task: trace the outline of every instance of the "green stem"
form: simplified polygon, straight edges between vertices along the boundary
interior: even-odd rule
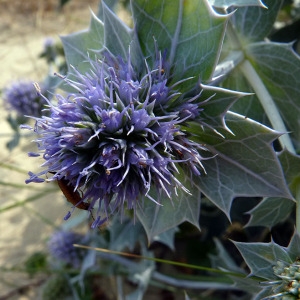
[[[279,141],[283,149],[287,149],[290,153],[296,154],[296,152],[286,128],[281,116],[269,92],[266,88],[264,84],[254,68],[248,60],[244,59],[238,66],[243,74],[251,85],[255,92],[274,130],[278,131],[283,134],[279,137]],[[234,53],[238,50],[243,51],[243,47],[241,42],[235,30],[230,22],[229,23],[227,29],[227,35],[232,45]],[[297,188],[296,201],[296,229],[299,234],[300,232],[300,184]]]
[[[287,133],[287,130],[279,112],[276,105],[261,79],[253,67],[246,58],[239,66],[239,67],[243,74],[251,85],[255,92],[263,107],[274,130],[284,134],[279,137],[279,141],[283,149],[286,148],[290,153],[296,154],[296,152],[289,136]]]
[[[241,273],[226,271],[221,270],[207,267],[200,266],[184,263],[162,259],[157,258],[153,257],[147,257],[130,253],[123,252],[102,248],[93,247],[82,245],[77,244],[73,244],[74,247],[80,248],[97,251],[111,255],[113,254],[116,255],[124,256],[132,258],[144,259],[161,263],[178,266],[180,267],[189,268],[205,271],[222,274],[225,275],[229,275],[237,277],[245,278],[245,274]]]
[[[268,117],[273,129],[284,134],[279,137],[279,141],[283,149],[287,149],[290,153],[296,154],[296,152],[280,114],[277,107],[268,91],[260,78],[253,67],[247,59],[238,66],[254,90]],[[296,229],[299,234],[300,232],[300,184],[297,188],[296,201]]]
[[[245,58],[238,66],[241,71],[248,81],[254,90],[274,130],[275,130],[283,134],[279,137],[279,141],[282,147],[285,148],[292,153],[296,155],[296,152],[289,136],[287,133],[288,132],[283,121],[281,116],[274,101],[269,92],[266,88],[263,82],[258,74],[249,61]],[[243,51],[243,46],[235,30],[230,22],[229,23],[227,29],[227,35],[230,41],[233,48],[232,52],[234,53],[239,51]]]

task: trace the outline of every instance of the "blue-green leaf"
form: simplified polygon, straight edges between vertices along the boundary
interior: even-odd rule
[[[232,15],[230,20],[232,23],[236,32],[237,32],[243,45],[248,44],[246,43],[257,41],[261,41],[269,34],[272,29],[278,13],[281,7],[283,0],[265,0],[264,2],[267,9],[264,7],[244,7],[237,9],[233,15]]]
[[[299,232],[298,234],[296,230],[293,235],[287,248],[289,255],[293,261],[299,258],[300,240]]]
[[[134,66],[136,70],[139,70],[142,64],[144,63],[139,43],[135,31],[130,28],[116,16],[114,12],[109,9],[103,2],[102,4],[103,8],[104,24],[104,33],[105,41],[104,39],[105,48],[109,49],[109,51],[118,57],[118,56],[122,57],[125,61],[128,60],[129,52],[132,65]]]
[[[136,246],[137,242],[142,242],[146,240],[145,233],[140,223],[134,224],[133,219],[127,219],[120,222],[118,214],[110,224],[108,229],[110,233],[110,241],[109,248],[113,250],[119,251],[123,251],[127,246],[130,251],[133,251],[134,247]]]
[[[200,124],[191,124],[196,127],[191,130],[199,133],[192,139],[199,143],[204,144],[211,152],[213,158],[203,161],[207,174],[194,178],[195,185],[199,187],[205,195],[229,217],[230,210],[232,202],[235,197],[274,196],[291,199],[292,197],[286,185],[283,172],[271,144],[273,140],[277,138],[279,134],[264,126],[251,120],[233,113],[227,113],[226,123],[233,134],[221,128],[219,130],[223,137],[211,131],[202,129]]]
[[[240,252],[251,271],[251,275],[261,277],[270,280],[277,278],[274,274],[273,267],[277,261],[283,261],[291,263],[292,261],[286,249],[278,245],[272,241],[273,242],[267,243],[251,243],[233,242]]]
[[[133,38],[133,30],[131,29],[116,16],[114,12],[113,12],[102,2],[103,9],[104,21],[105,26],[104,27],[105,47],[112,53],[116,56],[120,56],[126,60],[128,56],[129,46]]]
[[[288,218],[295,207],[295,202],[289,199],[282,198],[276,197],[272,197],[270,198],[266,198],[251,210],[247,213],[251,214],[251,218],[247,224],[247,226],[265,226],[270,228],[277,224],[277,223],[285,221]]]
[[[214,240],[216,247],[217,254],[215,255],[209,255],[211,263],[213,268],[218,269],[220,269],[243,274],[245,271],[240,267],[237,264],[227,251],[219,240],[215,238]]]
[[[101,51],[104,45],[104,25],[92,12],[92,16],[89,28],[85,30],[61,37],[65,53],[67,63],[69,68],[69,72],[72,73],[72,69],[70,69],[70,65],[74,66],[80,73],[85,74],[91,68],[89,60],[94,59],[95,55]]]
[[[211,5],[217,7],[223,8],[227,8],[233,6],[239,7],[248,6],[255,6],[266,7],[262,1],[260,0],[208,0]]]
[[[289,188],[294,197],[296,198],[297,189],[298,189],[300,182],[300,156],[292,154],[288,151],[287,150],[283,150],[278,156],[279,159],[281,163],[283,170],[284,171],[286,180],[289,186]]]
[[[107,0],[103,1],[100,1],[99,6],[98,12],[97,15],[98,18],[103,21],[104,17],[104,9],[103,4],[109,8],[110,10],[115,11],[115,9],[119,1],[120,0]]]
[[[149,265],[151,266],[144,266],[143,270],[138,273],[133,274],[132,279],[132,280],[137,286],[136,290],[128,295],[126,295],[126,300],[142,300],[149,284],[150,282],[154,267],[153,268],[153,264]]]
[[[300,125],[299,120],[300,110],[299,101],[300,87],[299,83],[300,73],[300,58],[293,50],[291,44],[261,42],[259,43],[252,44],[247,47],[247,56],[268,90],[275,102],[288,129],[291,130],[291,135],[298,149],[300,146]]]
[[[166,197],[161,202],[161,206],[146,198],[143,206],[137,209],[137,216],[142,224],[147,234],[149,243],[151,243],[156,236],[175,227],[185,221],[188,221],[199,229],[200,200],[200,193],[197,188],[193,187],[188,177],[185,177],[183,171],[179,169],[180,173],[177,178],[187,189],[191,191],[192,196],[181,189],[178,189],[178,195],[172,195],[171,199]],[[156,198],[153,191],[151,195],[154,199]]]
[[[153,57],[155,50],[155,45],[154,40],[156,40],[159,50],[163,51],[167,51],[169,62],[175,68],[172,72],[173,80],[176,81],[189,77],[194,77],[193,80],[186,81],[185,88],[188,89],[195,86],[199,79],[204,83],[210,80],[219,56],[227,20],[227,16],[217,15],[211,8],[207,0],[163,0],[154,0],[150,1],[136,0],[132,2],[134,20],[138,36],[145,56]]]
[[[176,232],[180,231],[178,227],[174,227],[170,229],[166,231],[165,231],[160,234],[156,236],[155,236],[153,240],[161,243],[167,246],[172,250],[175,251],[175,247],[174,242]]]
[[[201,121],[206,124],[213,128],[217,128],[221,127],[226,128],[225,121],[224,119],[227,112],[233,104],[240,98],[248,94],[211,86],[206,86],[202,85],[203,89],[201,93],[201,98],[205,100],[209,99],[208,101],[203,103],[200,107],[204,110],[201,113]]]
[[[261,104],[255,93],[253,89],[238,68],[233,70],[230,74],[222,84],[223,87],[229,88],[233,90],[244,91],[244,92],[253,93],[253,94],[246,97],[242,98],[237,101],[232,105],[231,110],[237,113],[245,116],[256,121],[264,124],[270,127],[270,124]]]
[[[184,292],[185,296],[185,300],[191,300],[187,293],[186,292],[185,290]]]

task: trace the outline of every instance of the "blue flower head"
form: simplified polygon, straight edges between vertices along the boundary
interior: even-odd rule
[[[60,230],[53,233],[51,237],[48,242],[48,248],[51,256],[56,259],[74,268],[79,268],[83,260],[86,253],[82,248],[76,248],[72,245],[77,244],[81,244],[86,242],[86,239],[84,235],[77,233]]]
[[[75,191],[80,189],[82,193],[81,201],[88,202],[90,211],[97,206],[97,216],[92,226],[95,227],[112,214],[118,211],[122,213],[125,208],[136,210],[147,199],[160,205],[166,197],[171,199],[179,188],[190,193],[176,177],[178,166],[197,176],[205,171],[201,162],[204,158],[199,154],[199,150],[207,150],[202,146],[191,141],[187,132],[183,131],[182,126],[198,118],[201,112],[200,94],[190,95],[178,92],[178,86],[187,79],[171,84],[169,67],[163,56],[158,53],[151,68],[146,61],[143,70],[136,71],[129,57],[127,61],[106,51],[102,60],[91,61],[91,71],[83,75],[74,68],[76,80],[65,79],[66,83],[74,88],[75,92],[65,97],[57,95],[58,104],[49,104],[50,115],[37,118],[34,130],[40,137],[36,140],[45,161],[43,165],[45,170],[38,174],[31,173],[27,182],[42,182],[41,176],[47,173],[55,174],[47,180],[66,180]]]
[[[5,105],[9,110],[13,110],[20,116],[27,116],[42,117],[42,111],[47,103],[45,99],[38,94],[34,86],[33,82],[27,81],[20,81],[14,83],[4,90],[4,97]],[[41,91],[44,95],[46,92],[45,88],[41,85],[42,91]]]

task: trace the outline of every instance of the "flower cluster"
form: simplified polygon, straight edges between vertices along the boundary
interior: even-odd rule
[[[275,294],[263,299],[276,299],[291,300],[295,300],[300,298],[300,261],[297,261],[291,264],[287,264],[286,262],[278,261],[276,266],[273,267],[274,273],[280,280],[279,281],[271,282],[276,285],[272,289]]]
[[[82,249],[73,247],[74,244],[81,244],[85,242],[85,236],[77,233],[65,231],[58,231],[53,234],[48,242],[49,251],[52,257],[58,260],[63,262],[68,265],[72,266],[74,268],[79,268],[84,257],[85,252]]]
[[[42,111],[47,103],[44,98],[40,96],[37,92],[33,82],[29,81],[19,81],[14,83],[10,86],[4,90],[4,96],[5,106],[10,110],[14,110],[20,116],[27,116],[42,117]],[[46,93],[45,89],[42,85],[42,94]]]
[[[37,117],[34,130],[41,136],[37,142],[45,160],[45,170],[38,174],[29,173],[30,177],[26,182],[40,182],[44,180],[40,177],[48,172],[55,174],[47,180],[65,180],[75,191],[79,188],[82,192],[82,201],[89,202],[89,211],[97,204],[97,217],[91,227],[99,226],[103,220],[116,211],[123,211],[126,203],[128,209],[136,209],[142,202],[145,197],[159,204],[164,196],[171,198],[179,187],[189,193],[182,182],[175,177],[179,170],[178,165],[188,170],[187,174],[199,175],[205,171],[201,162],[203,158],[199,151],[206,150],[203,146],[193,142],[181,127],[191,121],[198,119],[201,112],[200,93],[190,95],[180,92],[180,87],[187,79],[170,84],[170,69],[167,62],[158,51],[151,69],[146,61],[142,71],[134,68],[129,57],[127,61],[108,52],[104,52],[102,60],[91,61],[91,71],[83,75],[75,69],[76,81],[65,78],[65,82],[77,91],[65,97],[57,95],[58,105],[50,104],[50,116]]]

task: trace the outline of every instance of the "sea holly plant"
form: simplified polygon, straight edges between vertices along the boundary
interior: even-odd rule
[[[299,252],[300,239],[299,235],[296,231],[287,247],[282,247],[272,241],[269,243],[247,243],[235,242],[235,244],[243,256],[251,271],[250,275],[262,278],[260,285],[261,290],[253,299],[299,299],[299,292],[300,280],[299,273],[300,269]]]
[[[89,29],[62,37],[69,73],[61,78],[61,92],[57,93],[57,101],[50,101],[44,96],[48,104],[47,114],[41,117],[33,117],[36,123],[33,129],[37,134],[38,152],[29,155],[44,157],[43,170],[37,174],[30,172],[27,182],[57,181],[64,184],[63,193],[74,206],[64,219],[70,218],[75,207],[86,209],[93,215],[92,228],[97,228],[117,215],[120,222],[129,215],[135,223],[141,223],[150,243],[163,233],[169,239],[174,237],[177,226],[186,221],[200,229],[201,202],[204,198],[217,207],[230,221],[233,200],[239,197],[239,207],[256,198],[264,198],[252,211],[248,227],[258,225],[270,227],[286,219],[295,208],[294,199],[299,197],[298,169],[293,166],[298,164],[298,92],[297,80],[300,67],[300,61],[291,44],[282,44],[266,41],[281,7],[281,1],[251,1],[173,0],[159,1],[131,0],[132,23],[127,25],[102,1],[98,15],[92,13]],[[262,252],[273,247],[273,242],[260,247]],[[277,263],[275,255],[268,268]],[[249,244],[236,244],[239,250]],[[246,262],[249,254],[241,251]],[[286,204],[286,209],[273,214]],[[274,148],[281,150],[279,157]],[[255,275],[264,278],[263,272]],[[262,212],[268,217],[263,220]]]

